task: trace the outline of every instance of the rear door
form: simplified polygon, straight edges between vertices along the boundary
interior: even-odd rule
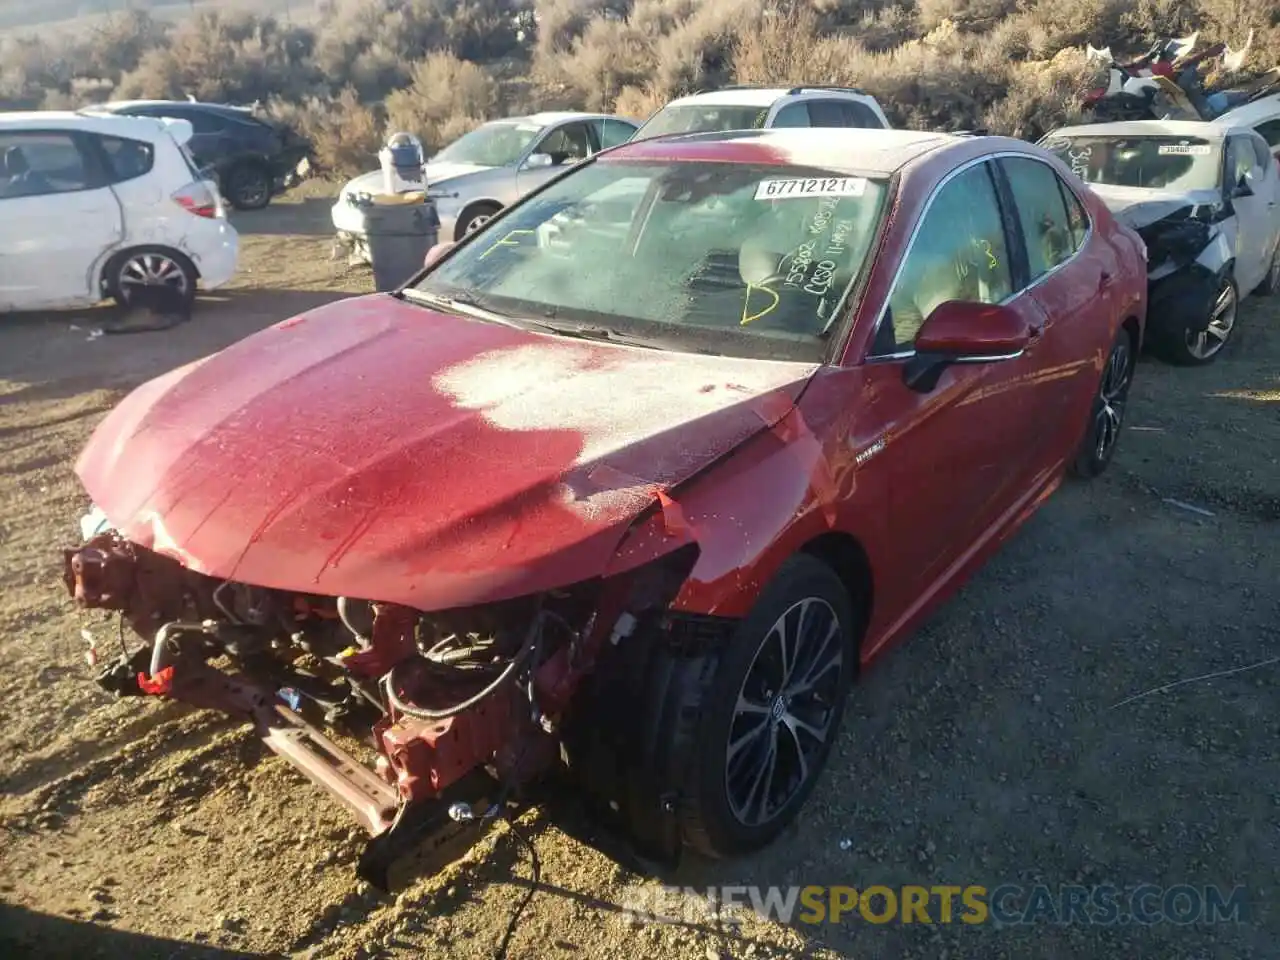
[[[124,237],[121,209],[90,141],[81,133],[65,130],[0,131],[0,307],[23,310],[73,306],[98,301],[101,292],[95,289],[96,266],[106,251],[113,249]]]
[[[1043,394],[1034,403],[1045,415],[1043,435],[1047,443],[1042,462],[1046,464],[1074,441],[1082,429],[1087,411],[1081,404],[1091,402],[1097,374],[1090,360],[1100,350],[1108,350],[1118,309],[1113,284],[1118,267],[1104,243],[1089,247],[1090,224],[1082,202],[1049,164],[1033,157],[1004,157],[997,161],[1017,214],[1016,222],[1027,296],[1034,297],[1046,316],[1037,347],[1042,367],[1035,382],[1028,389]]]

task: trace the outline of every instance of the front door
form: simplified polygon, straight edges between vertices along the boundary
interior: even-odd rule
[[[868,363],[868,400],[885,432],[873,442],[884,447],[891,526],[914,532],[900,544],[888,578],[906,599],[928,589],[1028,487],[1044,454],[1044,391],[1035,389],[1043,341],[1034,339],[1022,355],[1009,359],[949,366],[933,389],[919,393],[903,383],[904,368],[912,360],[915,334],[934,307],[950,299],[1004,304],[1021,313],[1034,330],[1043,330],[1046,315],[1034,297],[1025,293],[1015,296],[1009,239],[990,165],[986,162],[970,167],[943,185],[930,203],[897,278]]]
[[[0,309],[25,310],[75,306],[97,301],[99,292],[92,289],[95,267],[105,251],[119,243],[123,235],[120,206],[101,169],[83,148],[76,134],[56,130],[0,133]]]
[[[1228,145],[1225,188],[1235,210],[1237,221],[1237,238],[1235,275],[1240,295],[1245,297],[1263,280],[1271,263],[1280,211],[1277,207],[1276,175],[1271,165],[1260,163],[1252,138],[1232,137]]]
[[[595,151],[593,136],[589,121],[574,121],[556,126],[543,133],[532,148],[528,156],[517,173],[517,193],[522,196],[559,174],[568,166],[586,159]],[[548,157],[550,161],[533,161],[545,165],[534,165],[529,162],[533,157]]]

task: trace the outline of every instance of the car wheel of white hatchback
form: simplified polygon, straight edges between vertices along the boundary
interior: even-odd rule
[[[148,293],[163,291],[174,296],[184,306],[194,300],[197,282],[195,268],[187,259],[179,254],[159,248],[147,248],[127,252],[114,259],[107,272],[107,293],[121,305],[128,305]]]

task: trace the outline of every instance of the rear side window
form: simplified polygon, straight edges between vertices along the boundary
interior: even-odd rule
[[[226,125],[222,119],[204,111],[198,110],[183,110],[165,114],[190,121],[195,133],[217,133],[222,131]]]
[[[807,104],[803,102],[789,104],[781,108],[775,116],[771,124],[773,128],[799,128],[811,126],[810,117]]]
[[[0,199],[47,195],[85,190],[93,186],[91,173],[73,136],[68,132],[51,131],[0,134]]]
[[[1083,246],[1090,226],[1088,215],[1082,203],[1075,193],[1059,178],[1059,185],[1066,207],[1072,237],[1073,249],[1077,251]]]
[[[864,104],[852,100],[833,99],[829,100],[812,100],[808,102],[809,115],[813,127],[867,128],[877,128],[882,126],[875,114]]]
[[[143,176],[151,171],[154,165],[154,147],[149,143],[131,139],[104,136],[97,138],[107,158],[108,170],[111,182],[116,183],[123,182]]]
[[[606,149],[628,141],[636,130],[629,125],[615,120],[605,119],[592,122],[601,148]]]
[[[1264,138],[1270,147],[1275,148],[1280,147],[1280,118],[1276,119],[1270,120],[1260,124],[1256,127],[1256,131]]]
[[[1058,176],[1047,164],[1029,158],[1004,158],[1000,162],[1007,175],[1017,209],[1027,254],[1029,269],[1029,280],[1033,281],[1052,270],[1074,254],[1076,243]]]

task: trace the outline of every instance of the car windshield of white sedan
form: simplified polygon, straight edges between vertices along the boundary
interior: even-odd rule
[[[594,336],[680,350],[777,359],[821,360],[848,290],[862,274],[883,215],[888,185],[881,181],[813,168],[702,162],[630,162],[600,161],[580,168],[531,197],[467,241],[420,280],[417,291],[571,335]]]
[[[1059,156],[1085,182],[1104,185],[1182,191],[1217,189],[1223,160],[1222,142],[1198,138],[1143,136],[1078,136],[1067,138],[1050,138],[1044,145]]]
[[[518,121],[499,121],[483,125],[460,138],[433,157],[431,162],[443,162],[496,167],[513,165],[518,161],[543,128],[536,124]]]

